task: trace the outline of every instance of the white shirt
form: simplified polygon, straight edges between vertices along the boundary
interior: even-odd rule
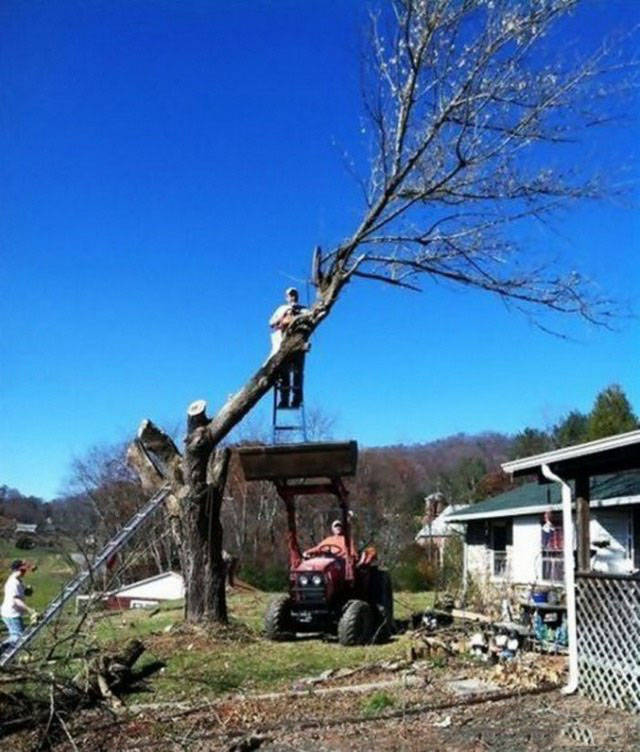
[[[307,313],[309,309],[299,304],[286,303],[277,307],[269,320],[269,324],[271,327],[275,327],[283,316],[295,305],[299,309],[297,315]],[[284,331],[278,327],[271,330],[271,350],[270,355],[272,355],[278,351],[282,343]]]
[[[0,611],[0,616],[6,618],[13,618],[22,616],[23,612],[15,603],[15,598],[24,599],[24,586],[19,576],[19,572],[13,572],[6,581],[4,588],[4,599]]]

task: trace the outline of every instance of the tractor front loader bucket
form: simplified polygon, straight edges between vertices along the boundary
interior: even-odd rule
[[[280,445],[238,447],[238,453],[246,481],[257,480],[267,480],[275,482],[284,482],[295,479],[317,479],[321,478],[332,479],[346,477],[355,475],[357,460],[357,441],[343,442],[307,443]]]

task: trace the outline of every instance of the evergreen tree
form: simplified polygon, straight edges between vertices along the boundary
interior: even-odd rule
[[[511,452],[511,459],[517,459],[534,455],[553,449],[551,437],[544,431],[538,429],[527,427],[520,433],[515,436]]]
[[[612,384],[599,393],[596,398],[594,406],[588,418],[587,433],[587,440],[593,440],[633,430],[638,428],[638,418],[634,413],[628,399],[619,384]]]
[[[484,478],[488,471],[487,465],[482,458],[475,456],[463,457],[447,472],[441,474],[439,480],[448,499],[454,504],[465,503],[471,503],[483,497],[479,492],[479,483]]]
[[[553,427],[552,432],[552,440],[555,448],[559,448],[576,445],[587,441],[589,417],[577,410],[573,410],[566,415],[560,422]]]

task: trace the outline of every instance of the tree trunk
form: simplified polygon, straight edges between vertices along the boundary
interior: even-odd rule
[[[229,464],[230,450],[218,446],[228,433],[272,387],[283,363],[294,353],[304,351],[309,335],[325,317],[335,301],[340,285],[334,280],[308,314],[299,317],[293,321],[278,352],[270,356],[239,392],[232,396],[211,421],[206,414],[206,403],[200,399],[190,405],[187,412],[187,435],[184,455],[180,454],[172,440],[149,420],[142,421],[137,438],[129,447],[127,458],[138,474],[146,492],[152,493],[165,483],[172,489],[166,503],[174,537],[178,543],[185,586],[185,618],[191,622],[211,621],[227,622],[225,589],[226,568],[222,556],[223,534],[220,513]]]
[[[227,619],[225,591],[225,566],[222,556],[222,530],[220,514],[230,455],[230,448],[218,448],[204,459],[204,484],[195,483],[191,486],[192,492],[184,501],[182,519],[181,561],[185,585],[185,619],[190,622],[200,622],[210,620],[225,623]],[[202,469],[198,463],[190,472],[198,479]],[[189,465],[188,459],[184,465]]]

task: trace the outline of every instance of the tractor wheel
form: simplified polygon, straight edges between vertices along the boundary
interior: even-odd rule
[[[287,595],[280,595],[271,600],[268,606],[265,616],[265,634],[268,639],[276,641],[285,639],[291,636],[293,631],[292,627],[291,610],[291,598]]]
[[[393,593],[391,579],[389,573],[385,570],[377,570],[375,581],[375,586],[374,599],[377,607],[378,623],[377,621],[376,642],[385,642],[389,640],[391,636],[395,631],[395,626],[393,612]]]
[[[338,623],[338,637],[340,644],[344,646],[363,645],[368,644],[371,640],[373,635],[374,619],[372,610],[370,606],[366,601],[358,600],[353,600],[348,602]]]

